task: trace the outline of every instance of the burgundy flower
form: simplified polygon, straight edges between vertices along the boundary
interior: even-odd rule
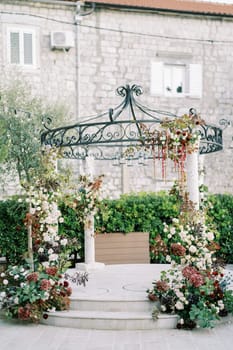
[[[46,272],[48,275],[55,276],[57,272],[57,267],[53,266],[52,267],[48,267],[46,268]]]
[[[71,296],[72,292],[72,288],[70,287],[69,286],[66,290],[66,292],[67,296]]]
[[[181,244],[176,243],[172,243],[174,244],[171,244],[171,253],[177,256],[184,256],[186,252],[185,246],[184,248]]]
[[[27,281],[31,282],[34,281],[32,282],[37,282],[38,280],[38,273],[37,272],[33,272],[31,273],[26,277]]]
[[[23,307],[19,307],[18,310],[18,317],[19,319],[24,321],[29,320],[31,315],[30,308],[27,306]]]
[[[164,281],[156,281],[156,287],[158,291],[165,292],[168,290],[169,290],[169,285]]]
[[[43,314],[43,318],[46,319],[48,319],[48,314]]]
[[[64,281],[63,284],[66,289],[69,285],[68,281]]]

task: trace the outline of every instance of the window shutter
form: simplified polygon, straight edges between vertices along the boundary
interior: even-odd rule
[[[19,32],[10,32],[10,62],[13,64],[19,64],[20,62],[20,39]]]
[[[24,42],[24,64],[27,65],[32,65],[33,63],[32,40],[32,34],[30,33],[25,33],[23,34]]]
[[[161,95],[164,93],[163,74],[163,62],[152,62],[151,69],[151,94],[160,95]]]
[[[190,64],[189,67],[189,96],[194,97],[201,98],[202,96],[202,65],[200,64]]]

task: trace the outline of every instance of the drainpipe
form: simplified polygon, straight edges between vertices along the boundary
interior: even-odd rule
[[[79,25],[81,24],[83,17],[89,15],[93,13],[95,9],[95,5],[93,2],[90,10],[85,10],[84,5],[85,7],[85,0],[78,0],[76,3],[76,10],[74,19],[76,26],[76,31],[75,35],[76,45],[75,44],[76,50],[76,122],[81,121],[79,120],[80,116],[80,71],[81,67],[80,42],[80,32]]]

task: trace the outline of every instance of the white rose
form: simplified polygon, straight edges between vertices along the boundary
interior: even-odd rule
[[[3,271],[0,276],[3,277],[5,277],[5,273]]]
[[[54,252],[54,251],[51,247],[48,251],[48,254],[53,254]]]
[[[211,241],[214,239],[214,234],[212,232],[208,232],[207,234],[207,238],[210,242]]]
[[[49,267],[49,262],[45,261],[47,262],[42,262],[42,265],[45,267]],[[50,256],[51,258],[51,255]]]
[[[7,279],[4,279],[3,282],[4,285],[8,285],[8,283],[9,283]]]
[[[165,305],[161,305],[161,311],[164,312],[166,311],[166,306]]]
[[[44,252],[44,248],[40,247],[38,250],[38,253],[43,253]]]
[[[191,245],[189,248],[190,253],[193,253],[191,254],[196,253],[197,249],[195,246]]]
[[[51,254],[49,257],[49,261],[56,261],[58,259],[58,255],[56,254]]]
[[[66,246],[68,242],[69,241],[65,238],[60,241],[60,242],[62,246]]]
[[[184,305],[181,301],[177,301],[175,305],[175,308],[178,310],[183,310],[184,309]]]

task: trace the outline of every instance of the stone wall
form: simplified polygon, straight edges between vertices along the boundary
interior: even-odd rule
[[[70,108],[66,123],[83,120],[88,116],[97,114],[119,104],[121,100],[115,93],[116,87],[127,84],[137,84],[143,86],[144,94],[139,97],[142,103],[154,109],[166,110],[178,114],[187,113],[190,107],[196,108],[208,124],[218,124],[221,118],[232,119],[233,73],[232,67],[233,55],[231,35],[233,28],[233,20],[228,18],[172,14],[149,11],[130,11],[126,9],[97,8],[93,13],[82,18],[78,25],[75,24],[75,4],[63,6],[58,4],[34,3],[27,1],[4,1],[0,6],[1,19],[0,32],[1,45],[6,45],[6,29],[9,24],[33,26],[37,31],[37,56],[38,60],[36,69],[22,72],[25,79],[30,83],[35,94],[54,102],[63,102]],[[151,92],[151,62],[168,57],[181,57],[188,62],[201,64],[203,69],[203,98],[154,96]],[[114,167],[109,163],[103,162],[94,165],[96,174],[105,173],[105,187],[110,196],[116,196],[123,192],[156,190],[169,188],[175,175],[173,171],[168,172],[166,183],[162,181],[160,165],[156,164],[157,171],[154,173],[154,163],[147,167]],[[211,192],[220,193],[228,192],[233,193],[232,177],[233,159],[233,151],[228,149],[233,131],[229,128],[224,131],[224,151],[205,156],[205,182]],[[72,31],[75,41],[75,46],[69,50],[50,50],[50,31]],[[0,60],[1,75],[14,71],[12,67],[6,64],[6,51],[1,49]],[[76,174],[79,168],[74,166]]]

